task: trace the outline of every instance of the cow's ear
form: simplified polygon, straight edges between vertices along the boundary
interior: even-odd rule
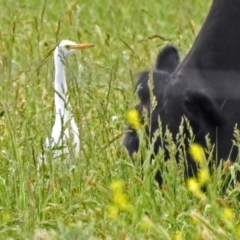
[[[187,91],[184,96],[184,104],[185,108],[187,111],[187,115],[192,119],[198,119],[198,120],[202,119],[206,121],[207,123],[215,126],[219,126],[223,125],[226,121],[225,117],[222,111],[220,106],[208,95],[204,92],[200,91]]]
[[[155,66],[157,70],[161,70],[171,73],[175,70],[179,63],[179,56],[178,51],[175,47],[171,45],[168,45],[164,47],[159,53],[156,60],[156,64]]]

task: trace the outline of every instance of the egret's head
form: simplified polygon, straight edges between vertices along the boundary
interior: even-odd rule
[[[60,55],[63,57],[67,57],[73,54],[78,50],[79,50],[92,47],[95,45],[91,44],[88,44],[90,43],[84,44],[78,44],[69,40],[63,40],[56,46],[55,53],[55,54]]]

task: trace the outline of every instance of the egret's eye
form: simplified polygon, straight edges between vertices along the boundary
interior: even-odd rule
[[[65,47],[68,51],[70,49],[70,45],[66,45]]]

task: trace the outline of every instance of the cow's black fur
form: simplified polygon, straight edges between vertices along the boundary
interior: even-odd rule
[[[163,96],[164,90],[167,85],[171,73],[175,70],[179,63],[179,55],[177,50],[173,45],[169,45],[164,47],[162,51],[160,51],[157,57],[156,62],[155,68],[153,72],[145,71],[140,73],[138,81],[136,85],[135,91],[136,91],[140,100],[140,103],[134,107],[142,114],[143,108],[147,109],[149,115],[151,111],[150,108],[150,103],[149,80],[149,75],[150,75],[154,83],[153,93],[156,98],[158,104],[152,113],[152,120],[151,125],[152,129],[158,129],[158,120],[160,107],[163,100]],[[139,145],[139,141],[137,133],[135,130],[129,127],[123,141],[123,145],[125,146],[128,151],[129,155],[132,157],[134,153],[138,151]],[[159,142],[156,142],[156,149],[155,151],[157,154],[158,150]],[[148,129],[145,130],[148,132]],[[151,131],[152,133],[155,131]]]
[[[136,89],[138,93],[140,101],[138,107],[140,111],[144,106],[147,110],[151,120],[151,130],[149,134],[150,140],[158,126],[158,118],[160,115],[164,132],[167,126],[175,137],[178,132],[182,117],[186,116],[189,120],[195,135],[195,141],[205,146],[205,137],[208,133],[211,141],[215,146],[217,161],[230,159],[236,161],[238,153],[237,147],[232,144],[234,126],[240,124],[240,0],[214,0],[209,13],[202,28],[189,52],[182,62],[178,65],[178,57],[176,49],[172,47],[165,48],[159,55],[157,59],[156,68],[152,75],[153,81],[153,95],[156,96],[157,104],[156,108],[152,110],[150,106],[150,96],[148,84],[149,75],[147,71],[140,75]],[[124,143],[130,154],[138,150],[138,137],[134,131],[125,135]],[[196,165],[189,155],[187,158],[186,177],[193,176],[196,172]],[[153,146],[156,154],[161,146],[159,140]]]

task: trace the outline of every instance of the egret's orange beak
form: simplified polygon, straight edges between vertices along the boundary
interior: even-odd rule
[[[87,43],[85,44],[79,44],[71,45],[70,44],[69,49],[81,49],[90,48],[96,46],[93,44]]]

